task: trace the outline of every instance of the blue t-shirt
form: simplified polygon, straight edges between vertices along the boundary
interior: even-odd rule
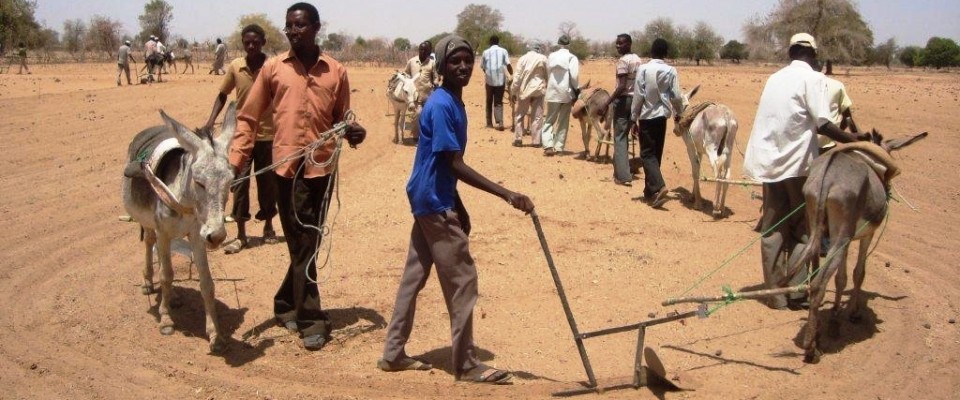
[[[447,89],[441,87],[434,91],[428,99],[420,116],[420,133],[413,168],[406,188],[413,214],[419,216],[439,213],[454,208],[455,202],[457,180],[447,162],[445,152],[465,152],[467,137],[467,117],[464,104],[453,96]]]

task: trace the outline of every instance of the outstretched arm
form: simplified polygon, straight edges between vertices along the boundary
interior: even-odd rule
[[[455,176],[460,180],[472,186],[497,196],[509,203],[513,207],[526,213],[533,211],[534,205],[531,199],[525,195],[511,191],[491,181],[466,164],[463,159],[463,153],[459,151],[455,152],[445,152],[446,160],[449,164]]]
[[[211,113],[207,121],[203,127],[203,129],[208,131],[212,130],[214,124],[219,114],[222,110],[225,104],[228,94],[221,91],[216,98],[213,104]]]

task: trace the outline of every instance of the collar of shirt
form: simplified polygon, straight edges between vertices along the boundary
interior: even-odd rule
[[[798,60],[794,60],[788,65],[792,68],[800,68],[805,69],[811,71],[813,71],[813,69],[809,64],[804,61]]]

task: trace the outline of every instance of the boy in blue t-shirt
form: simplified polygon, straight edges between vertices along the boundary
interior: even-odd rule
[[[514,207],[527,213],[534,209],[533,202],[525,195],[508,190],[486,178],[464,163],[463,156],[467,141],[467,117],[461,91],[469,82],[476,58],[469,43],[458,36],[450,35],[441,40],[436,47],[438,73],[443,77],[443,85],[428,98],[420,117],[420,135],[413,170],[407,186],[407,192],[415,220],[412,230],[406,265],[401,280],[393,315],[388,328],[383,357],[377,364],[383,371],[430,370],[432,365],[407,355],[404,348],[412,330],[417,296],[426,283],[432,265],[436,265],[437,274],[451,320],[453,364],[457,380],[481,383],[503,384],[511,382],[510,372],[483,365],[476,356],[473,338],[473,311],[477,298],[477,272],[468,247],[470,226],[469,217],[457,193],[457,182],[461,181],[502,198]]]

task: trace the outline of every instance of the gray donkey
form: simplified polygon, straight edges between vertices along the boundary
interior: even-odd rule
[[[131,164],[141,164],[141,174],[125,173],[122,182],[122,198],[125,209],[141,226],[144,245],[146,250],[142,289],[143,294],[154,293],[152,264],[154,243],[159,257],[161,291],[159,309],[161,334],[170,335],[174,332],[170,311],[174,275],[171,263],[171,240],[188,236],[199,275],[200,289],[206,313],[206,332],[209,337],[210,352],[216,353],[224,349],[225,341],[219,334],[215,303],[215,289],[208,262],[206,248],[215,248],[223,242],[227,235],[224,225],[224,207],[234,173],[227,159],[228,148],[236,125],[236,104],[230,104],[219,137],[213,138],[209,132],[195,133],[160,110],[165,125],[149,128],[137,134],[129,146],[128,153]]]
[[[831,336],[839,336],[840,301],[847,282],[846,262],[850,242],[859,239],[858,258],[853,273],[854,287],[848,304],[850,321],[857,322],[861,319],[861,289],[865,276],[865,265],[869,247],[876,230],[884,219],[888,210],[888,193],[890,180],[900,171],[888,152],[903,148],[927,136],[926,132],[910,137],[882,141],[882,137],[873,130],[872,143],[862,142],[842,144],[815,159],[810,168],[808,180],[803,187],[809,231],[809,243],[796,264],[784,276],[791,277],[810,260],[816,272],[819,268],[820,239],[825,232],[829,232],[830,244],[827,265],[811,278],[809,289],[809,315],[802,342],[805,352],[805,363],[819,363],[821,353],[818,347],[818,313],[825,294],[828,280],[836,273],[835,296],[829,328]]]

